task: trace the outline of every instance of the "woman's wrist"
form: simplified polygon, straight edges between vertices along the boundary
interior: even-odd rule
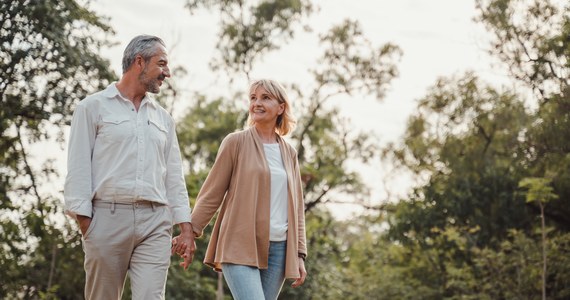
[[[306,258],[306,254],[302,253],[298,253],[298,257],[302,259],[304,262]]]

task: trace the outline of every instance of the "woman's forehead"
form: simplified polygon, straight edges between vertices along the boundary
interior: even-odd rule
[[[258,84],[254,86],[253,85],[250,91],[251,94],[258,94],[256,93],[265,94],[271,94],[262,84]]]

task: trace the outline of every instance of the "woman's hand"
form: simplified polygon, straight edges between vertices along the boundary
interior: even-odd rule
[[[296,279],[295,280],[291,285],[294,288],[301,286],[304,282],[307,275],[307,273],[305,267],[305,260],[299,257],[298,260],[298,265],[299,269],[300,277]]]

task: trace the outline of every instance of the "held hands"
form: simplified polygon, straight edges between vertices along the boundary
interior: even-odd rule
[[[306,278],[307,274],[305,267],[304,259],[298,258],[298,265],[299,267],[300,277],[295,279],[295,280],[291,285],[291,287],[295,288],[301,286],[304,282]]]
[[[186,270],[191,263],[193,259],[194,253],[196,249],[196,244],[194,238],[194,233],[190,223],[180,223],[181,234],[173,238],[172,243],[171,254],[177,253],[184,260],[179,264]]]

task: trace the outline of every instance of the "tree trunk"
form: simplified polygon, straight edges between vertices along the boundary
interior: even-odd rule
[[[224,296],[223,285],[223,275],[220,271],[219,273],[218,271],[217,293],[216,291],[216,300],[223,300]]]
[[[542,300],[546,300],[546,281],[547,263],[546,242],[546,233],[545,222],[544,209],[544,205],[540,200],[539,203],[541,212],[541,216],[542,236],[542,257],[543,261],[542,276]]]

